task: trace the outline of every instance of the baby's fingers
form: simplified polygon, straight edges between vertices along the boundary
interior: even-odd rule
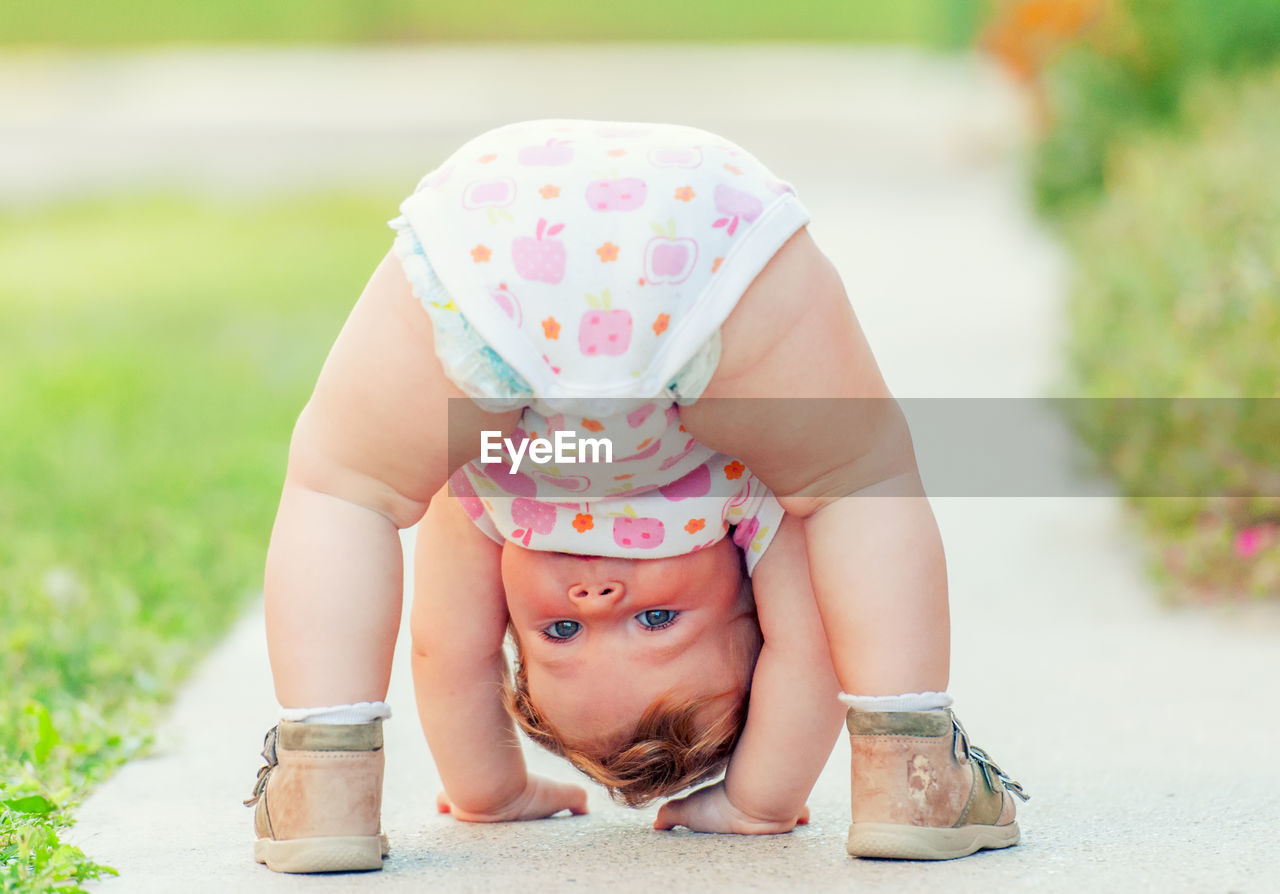
[[[732,831],[723,817],[717,815],[715,811],[707,810],[707,798],[703,797],[688,796],[667,802],[660,807],[653,826],[655,830],[665,831],[673,829],[678,826],[683,826],[693,831],[704,832],[725,832]]]
[[[572,815],[583,815],[587,813],[587,793],[582,787],[568,783],[556,782],[544,779],[536,779],[536,789],[532,803],[522,818],[532,819],[548,817],[567,809]]]
[[[746,814],[734,807],[723,795],[723,789],[712,787],[662,805],[655,820],[654,829],[663,831],[682,826],[696,832],[747,834],[780,834],[790,832],[797,825],[807,824],[809,820],[809,811],[806,805],[794,821],[781,821],[757,818]]]
[[[659,809],[653,826],[654,830],[667,831],[683,824],[680,818],[681,812],[676,801],[670,801],[663,804]]]

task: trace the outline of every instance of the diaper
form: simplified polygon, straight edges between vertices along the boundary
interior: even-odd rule
[[[709,132],[677,125],[545,120],[508,125],[472,139],[421,181],[391,225],[396,232],[395,250],[416,293],[434,323],[437,353],[449,379],[491,411],[531,405],[541,412],[597,416],[629,411],[653,399],[684,403],[696,400],[712,377],[719,358],[719,328],[770,257],[810,218],[790,187],[744,150]]]

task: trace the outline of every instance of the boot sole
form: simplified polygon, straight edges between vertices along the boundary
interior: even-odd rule
[[[1016,821],[1003,826],[983,825],[969,825],[956,828],[940,828],[880,823],[854,823],[849,828],[847,850],[850,856],[872,858],[920,860],[943,860],[959,858],[984,849],[998,849],[1016,845],[1020,839],[1020,832]]]
[[[371,836],[321,837],[279,840],[257,839],[254,845],[254,858],[276,872],[293,873],[313,873],[380,870],[384,856],[390,851],[386,835]]]

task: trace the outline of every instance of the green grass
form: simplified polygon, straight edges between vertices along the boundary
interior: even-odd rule
[[[1171,596],[1202,601],[1280,594],[1280,447],[1277,430],[1280,371],[1280,177],[1280,68],[1243,82],[1210,80],[1187,92],[1184,128],[1134,137],[1111,154],[1107,193],[1072,216],[1064,230],[1077,264],[1069,350],[1073,380],[1067,392],[1099,398],[1147,396],[1188,398],[1177,404],[1081,401],[1081,432],[1133,503],[1154,544],[1159,569]],[[1199,495],[1189,499],[1167,499],[1158,495]]]
[[[282,477],[290,428],[348,308],[391,239],[383,222],[395,212],[395,189],[359,197],[243,205],[161,199],[73,206],[0,216],[0,890],[71,890],[98,871],[90,858],[58,842],[73,807],[91,786],[141,746],[158,706],[259,588],[266,543]]]
[[[109,2],[40,3],[35,0],[9,0],[0,6],[0,45],[38,44],[83,47],[131,46],[179,42],[382,42],[521,40],[579,41],[598,40],[807,40],[908,43],[934,47],[967,46],[986,0],[895,0],[891,3],[827,0],[799,3],[776,0],[646,0],[642,3],[616,0],[540,0],[533,2],[486,0],[255,0],[186,0],[113,0]]]

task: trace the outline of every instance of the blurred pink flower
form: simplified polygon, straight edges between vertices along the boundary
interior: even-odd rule
[[[1277,528],[1276,524],[1262,524],[1245,528],[1239,531],[1234,540],[1234,549],[1237,556],[1241,558],[1249,558],[1253,556],[1273,540]]]

